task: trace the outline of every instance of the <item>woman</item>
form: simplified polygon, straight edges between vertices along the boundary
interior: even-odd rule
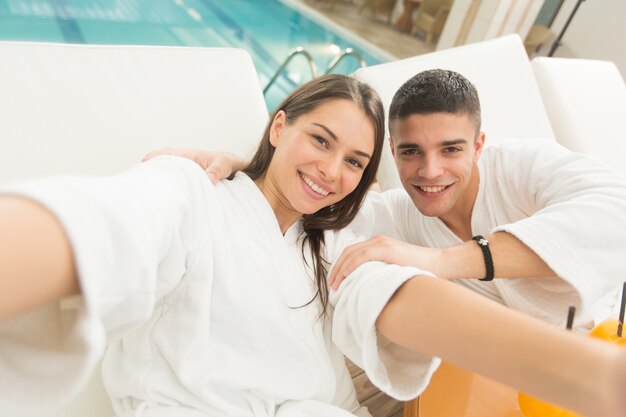
[[[76,392],[104,348],[106,331],[109,345],[103,364],[104,381],[118,416],[368,416],[367,410],[358,406],[342,354],[346,354],[365,370],[378,387],[401,400],[415,397],[425,386],[438,363],[437,355],[588,415],[619,416],[619,385],[626,377],[626,359],[618,349],[561,332],[505,309],[418,269],[375,263],[363,264],[330,296],[324,279],[332,262],[354,238],[342,228],[352,220],[376,172],[383,143],[383,113],[380,101],[371,88],[349,77],[335,75],[318,78],[292,93],[273,115],[251,164],[231,180],[212,186],[197,165],[181,158],[161,157],[116,177],[98,179],[60,178],[7,187],[0,205],[0,353],[0,381],[12,381],[0,390],[0,397],[15,402],[50,401]],[[61,312],[53,301],[81,294],[80,307],[65,328],[59,325]]]

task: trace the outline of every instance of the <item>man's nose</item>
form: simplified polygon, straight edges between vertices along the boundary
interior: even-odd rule
[[[434,157],[425,157],[422,161],[420,166],[418,170],[418,175],[424,178],[431,179],[436,178],[442,175],[443,171],[443,167],[441,163],[438,158]]]

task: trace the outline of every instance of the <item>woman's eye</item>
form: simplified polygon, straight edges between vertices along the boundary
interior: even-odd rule
[[[323,146],[327,148],[328,148],[329,144],[327,140],[321,136],[317,135],[313,135],[314,140]]]
[[[348,158],[347,162],[355,167],[359,168],[363,168],[363,164],[361,164],[361,162],[355,159],[351,159],[353,158],[349,159]]]

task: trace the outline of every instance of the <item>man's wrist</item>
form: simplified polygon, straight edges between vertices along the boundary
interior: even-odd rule
[[[434,271],[438,277],[450,280],[451,279],[465,278],[466,268],[466,262],[471,258],[468,255],[468,251],[463,244],[455,246],[438,249],[440,254],[437,259],[437,271]]]
[[[471,240],[458,245],[441,249],[442,255],[439,261],[439,267],[437,273],[439,277],[447,279],[477,279],[484,278],[486,273],[483,253],[476,241]]]

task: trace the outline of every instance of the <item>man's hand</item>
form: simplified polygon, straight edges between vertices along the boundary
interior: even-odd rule
[[[169,155],[183,157],[192,160],[201,166],[212,183],[217,183],[219,180],[227,178],[235,172],[245,168],[247,162],[231,152],[206,151],[193,149],[162,148],[149,153],[141,160],[144,162],[159,155]]]
[[[368,240],[347,247],[335,263],[333,268],[329,277],[329,285],[335,290],[339,287],[342,281],[359,266],[364,263],[370,261],[378,261],[405,266],[414,266],[427,271],[437,274],[437,267],[443,264],[443,250],[436,248],[430,248],[422,247],[396,240],[386,236],[377,236]]]

